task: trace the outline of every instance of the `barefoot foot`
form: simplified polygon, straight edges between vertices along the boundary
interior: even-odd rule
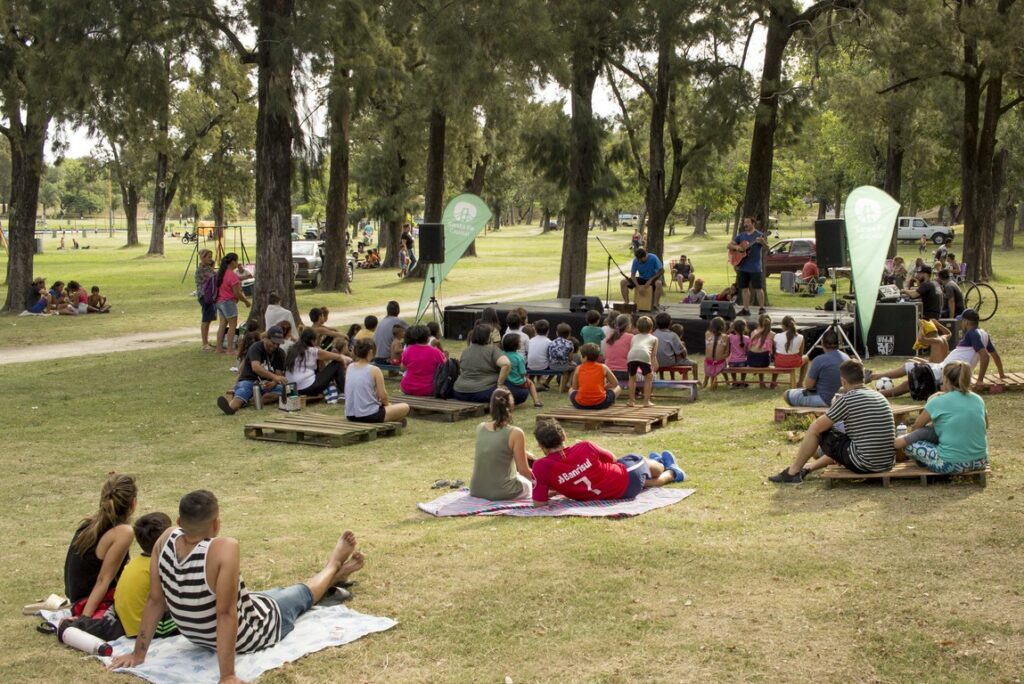
[[[357,542],[355,535],[347,529],[340,538],[332,554],[329,562],[335,565],[340,569],[353,553]]]
[[[340,583],[347,582],[350,576],[361,569],[365,564],[365,556],[360,552],[354,552],[348,560],[344,562],[336,575],[332,583]]]

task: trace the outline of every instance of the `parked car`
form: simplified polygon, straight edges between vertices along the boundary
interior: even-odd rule
[[[623,226],[634,227],[638,224],[639,220],[639,215],[635,214],[627,213],[622,213],[618,214],[618,223]]]
[[[954,239],[955,231],[950,227],[942,225],[930,224],[923,218],[902,216],[897,219],[897,239],[903,241],[918,241],[923,236],[938,245],[943,244],[947,238]]]
[[[816,256],[816,238],[795,238],[782,240],[771,245],[765,257],[765,275],[769,276],[787,271],[800,271],[810,256]]]
[[[302,240],[292,242],[292,249],[293,271],[295,281],[308,285],[314,288],[318,286],[323,265],[323,241]],[[355,261],[351,256],[347,258],[348,278],[350,282],[354,279]]]

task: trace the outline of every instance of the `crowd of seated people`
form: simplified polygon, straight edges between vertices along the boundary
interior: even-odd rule
[[[101,293],[99,286],[92,286],[89,292],[76,281],[72,280],[66,284],[58,279],[47,289],[45,277],[37,277],[26,287],[26,314],[43,315],[78,315],[96,313],[109,313],[111,309],[106,297]]]

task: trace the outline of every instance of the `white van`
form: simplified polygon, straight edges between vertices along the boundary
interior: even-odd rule
[[[620,225],[630,227],[638,226],[639,220],[639,214],[621,213],[618,216],[618,221]]]

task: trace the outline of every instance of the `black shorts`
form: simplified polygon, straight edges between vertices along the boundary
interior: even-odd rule
[[[358,417],[354,416],[346,416],[349,421],[364,423],[381,423],[385,422],[386,409],[383,405],[379,407],[377,412],[368,416],[362,416]]]
[[[627,372],[629,377],[634,377],[638,371],[644,376],[650,375],[652,372],[651,364],[647,362],[633,361],[629,361],[627,364]]]
[[[750,272],[741,270],[737,272],[737,289],[744,289],[749,288],[756,289],[763,289],[764,283],[763,272]]]
[[[649,279],[639,277],[635,278],[637,284],[642,285],[646,285],[649,281]],[[634,289],[635,285],[632,279],[627,279],[627,289]]]
[[[846,433],[832,429],[820,435],[819,442],[819,447],[823,454],[833,459],[838,464],[855,473],[865,474],[871,472],[862,469],[853,463],[850,457],[850,447],[852,443],[850,439]]]

